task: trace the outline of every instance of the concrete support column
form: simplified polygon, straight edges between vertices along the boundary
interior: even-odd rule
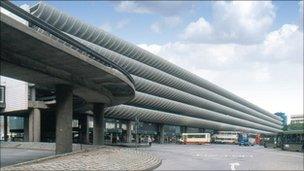
[[[164,124],[159,124],[159,143],[163,144],[164,142]]]
[[[4,115],[4,141],[7,141],[8,139],[8,116]]]
[[[132,132],[131,128],[132,124],[132,121],[128,120],[127,123],[127,136],[126,134],[127,139],[127,143],[131,143],[132,141]]]
[[[94,114],[93,119],[93,144],[96,145],[104,145],[104,131],[105,127],[104,110],[104,104],[99,103],[95,103],[93,107],[93,116]]]
[[[115,130],[117,130],[119,126],[118,127],[119,124],[115,118],[115,122],[114,120],[115,124]]]
[[[24,131],[23,140],[24,142],[28,142],[29,140],[29,116],[27,113],[24,117],[24,126],[23,124],[24,128],[23,126]]]
[[[81,126],[80,132],[81,140],[80,139],[81,143],[88,144],[89,142],[89,122],[88,115],[86,114],[80,114],[79,121],[79,122]]]
[[[205,131],[205,129],[203,128],[199,128],[199,132],[202,133],[206,132]]]
[[[41,114],[39,109],[35,108],[31,109],[28,119],[28,141],[31,142],[40,142],[41,136]]]
[[[181,133],[187,133],[188,132],[187,128],[188,130],[187,126],[181,126]]]
[[[73,90],[71,86],[65,85],[56,85],[56,137],[56,154],[58,154],[72,152],[72,126],[73,106]]]
[[[30,100],[32,101],[36,101],[36,91],[35,87],[31,87],[29,91],[30,91]]]

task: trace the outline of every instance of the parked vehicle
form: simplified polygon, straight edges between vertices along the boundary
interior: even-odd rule
[[[183,133],[181,138],[180,141],[182,144],[200,144],[209,143],[211,142],[211,138],[210,133]]]
[[[216,143],[220,143],[237,144],[238,142],[238,133],[234,131],[218,131],[218,133],[213,135],[212,138],[213,138],[213,142]]]
[[[284,131],[284,132],[277,135],[281,137],[281,146],[282,150],[295,151],[299,151],[304,152],[304,130],[292,130],[290,131]]]
[[[239,133],[238,136],[238,142],[240,146],[244,146],[242,145],[246,146],[249,146],[250,144],[249,137],[247,133]]]
[[[257,135],[255,134],[248,134],[248,137],[249,145],[254,146],[256,143],[257,145],[256,141],[257,137],[256,139]]]
[[[263,135],[262,142],[263,140],[263,146],[266,148],[280,148],[281,146],[281,139],[279,135],[277,134],[269,134],[267,135]]]

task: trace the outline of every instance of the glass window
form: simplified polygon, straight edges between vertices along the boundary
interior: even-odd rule
[[[78,120],[75,120],[75,118],[72,122],[72,127],[78,127],[79,125],[78,124]]]
[[[4,103],[5,97],[5,87],[4,86],[0,86],[0,103]]]

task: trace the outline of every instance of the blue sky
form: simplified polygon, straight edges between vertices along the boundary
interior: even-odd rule
[[[151,25],[156,22],[161,20],[165,17],[169,17],[169,14],[151,13],[140,13],[122,12],[117,10],[117,6],[120,2],[98,1],[55,1],[48,1],[47,3],[52,5],[86,22],[98,27],[105,26],[111,33],[137,44],[142,43],[162,43],[179,40],[177,35],[181,33],[183,28],[192,21],[197,19],[202,16],[208,21],[212,21],[212,2],[205,1],[199,2],[183,3],[184,8],[177,7],[180,12],[178,14],[181,20],[177,26],[167,28],[161,31],[161,33],[157,33],[151,29]],[[273,30],[278,28],[285,23],[297,23],[299,14],[298,11],[299,8],[298,1],[275,1],[274,4],[276,12],[276,17],[271,28]],[[19,5],[26,4],[32,5],[39,1],[15,1],[15,4]],[[123,28],[117,28],[116,24],[123,21],[127,21]],[[167,6],[174,5],[174,2],[165,4],[161,6]]]
[[[63,11],[88,23],[100,28],[137,45],[218,85],[234,93],[271,112],[285,112],[289,115],[298,114],[303,114],[303,1],[260,1],[256,2],[240,1],[226,2],[190,1],[161,1],[155,2],[135,1],[117,1],[113,2],[101,1],[88,2],[80,1],[48,1],[48,3]],[[36,2],[24,1],[14,1],[18,5],[27,4],[32,5]]]

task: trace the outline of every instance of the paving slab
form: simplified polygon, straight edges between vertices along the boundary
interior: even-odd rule
[[[151,170],[157,168],[161,164],[161,160],[153,155],[145,152],[133,149],[126,148],[112,147],[105,147],[101,148],[96,148],[83,151],[78,151],[70,154],[54,156],[55,157],[49,157],[22,163],[1,168],[1,170]]]

